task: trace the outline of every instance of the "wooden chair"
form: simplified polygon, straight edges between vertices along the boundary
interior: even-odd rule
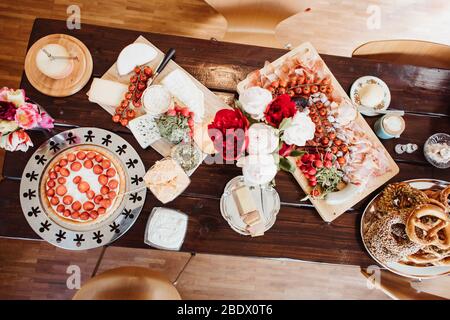
[[[413,65],[433,68],[450,69],[450,46],[426,41],[408,40],[387,40],[383,41],[374,41],[363,44],[353,51],[352,56],[361,58],[372,59],[396,63]]]
[[[227,21],[227,29],[222,41],[242,43],[268,47],[278,47],[280,48],[285,47],[277,41],[275,34],[276,28],[279,23],[293,15],[297,14],[304,6],[303,2],[299,0],[284,1],[279,0],[206,0],[204,1],[225,17]]]
[[[361,273],[367,278],[371,281],[375,288],[380,290],[390,297],[395,300],[446,300],[445,298],[428,293],[424,292],[420,292],[413,288],[411,284],[411,280],[407,278],[400,276],[386,270],[379,270],[381,273],[379,278],[381,283],[376,284],[374,279],[371,274],[365,269],[361,267]]]
[[[80,290],[73,297],[74,300],[180,300],[181,298],[177,290],[174,286],[163,274],[146,268],[138,267],[119,267],[121,268],[112,269],[92,278],[84,284]]]

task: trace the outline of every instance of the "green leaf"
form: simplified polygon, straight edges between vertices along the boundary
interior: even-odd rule
[[[291,150],[290,156],[293,157],[298,157],[303,155],[307,153],[305,151],[297,150],[293,150],[292,152]]]
[[[295,171],[295,167],[288,159],[284,157],[280,157],[279,165],[282,170],[292,173]]]

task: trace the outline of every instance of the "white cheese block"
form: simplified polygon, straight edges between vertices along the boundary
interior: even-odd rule
[[[137,66],[143,65],[151,61],[156,58],[157,52],[154,48],[147,44],[143,43],[132,43],[124,48],[120,53],[117,60],[117,68],[119,75],[123,76],[131,72]]]
[[[39,50],[36,56],[36,65],[40,72],[49,77],[55,79],[62,79],[68,76],[73,70],[73,60],[67,59],[51,59],[44,51],[44,50],[49,53],[53,56],[64,57],[70,56],[66,49],[62,46],[58,44],[47,44]]]
[[[128,86],[124,84],[117,82],[106,80],[99,78],[94,78],[89,91],[89,101],[102,105],[113,106],[118,106],[124,98],[125,93],[128,91]]]
[[[188,107],[190,111],[194,112],[194,122],[201,122],[204,115],[204,94],[195,84],[183,70],[177,69],[167,75],[161,82],[169,91],[171,95],[175,97]]]

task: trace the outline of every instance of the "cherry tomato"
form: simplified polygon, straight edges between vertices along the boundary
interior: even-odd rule
[[[293,97],[295,94],[296,93],[292,90],[288,90],[287,93],[290,97]]]
[[[336,136],[335,132],[330,132],[329,131],[328,136],[330,140],[334,140],[336,137]]]
[[[343,157],[338,157],[337,160],[338,162],[341,166],[345,164],[346,162],[345,158]]]
[[[117,114],[112,117],[112,121],[116,123],[120,121],[120,115]]]
[[[309,185],[313,187],[317,185],[317,181],[311,181],[310,179],[309,184]]]
[[[333,155],[331,153],[327,152],[324,157],[325,160],[330,160],[330,162],[333,158]]]
[[[302,94],[302,88],[300,87],[298,87],[294,89],[295,94],[299,95]]]
[[[308,87],[304,87],[303,89],[303,93],[306,95],[308,95],[310,92],[310,88]]]
[[[324,167],[327,168],[331,168],[332,166],[332,162],[330,160],[326,160],[324,163]]]
[[[279,81],[273,81],[271,84],[272,87],[274,88],[278,88],[280,84],[279,85]]]
[[[280,87],[279,89],[278,87],[278,94],[280,94],[281,95],[286,93],[286,89],[284,87]]]
[[[318,86],[314,85],[313,86],[312,85],[310,89],[311,93],[315,94],[314,93],[318,92]]]
[[[123,117],[120,121],[121,125],[123,126],[127,126],[128,124],[128,119],[124,118]]]
[[[308,174],[311,176],[314,176],[317,172],[318,171],[314,168],[312,167],[308,170]]]
[[[320,196],[320,191],[317,189],[315,189],[311,191],[311,195],[314,197],[316,197]]]
[[[319,111],[320,116],[325,117],[327,114],[327,109],[325,108],[321,108]]]
[[[321,140],[322,145],[328,145],[329,141],[329,138],[327,137],[323,137]]]
[[[343,143],[342,142],[340,139],[336,139],[335,138],[334,143],[336,146],[339,146]]]

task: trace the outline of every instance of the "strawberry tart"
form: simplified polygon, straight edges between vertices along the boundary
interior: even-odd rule
[[[40,189],[42,202],[50,218],[61,225],[71,228],[79,229],[96,224],[109,218],[116,210],[120,206],[126,187],[125,173],[115,156],[103,148],[90,145],[75,147],[64,151],[51,161],[44,173]]]

